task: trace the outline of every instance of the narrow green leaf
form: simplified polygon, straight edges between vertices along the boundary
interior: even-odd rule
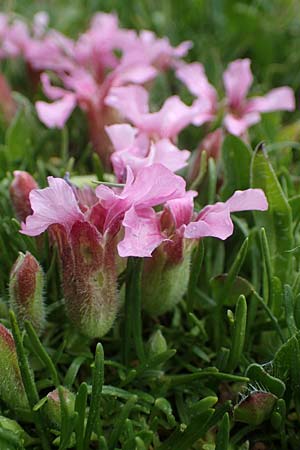
[[[80,386],[78,392],[76,396],[75,405],[75,410],[78,414],[75,428],[76,442],[76,450],[83,450],[84,438],[85,422],[86,414],[87,398],[88,392],[87,385],[84,381]]]
[[[229,414],[225,413],[222,420],[217,434],[215,450],[228,450],[229,448],[229,443],[230,425]]]
[[[194,417],[184,431],[178,429],[172,433],[170,437],[159,447],[159,450],[185,450],[190,449],[195,442],[199,439],[207,432],[210,427],[210,419],[212,418],[214,411],[210,409],[203,413]]]
[[[29,321],[25,321],[25,326],[26,332],[30,342],[32,350],[33,350],[43,365],[47,368],[52,379],[55,387],[59,387],[59,381],[58,374],[54,365],[50,357],[43,346],[34,329],[32,325]]]
[[[138,397],[135,395],[130,398],[122,408],[120,413],[116,420],[115,421],[114,427],[109,437],[108,446],[109,446],[109,450],[114,450],[117,443],[122,432],[123,427],[125,426],[125,422],[134,406],[137,401]]]
[[[90,405],[89,413],[85,433],[83,450],[88,450],[91,435],[99,419],[100,408],[100,404],[102,389],[104,381],[104,354],[102,344],[98,343],[96,348],[95,361],[93,369],[92,382],[92,389]]]
[[[243,350],[244,346],[246,329],[247,319],[247,303],[245,298],[242,294],[238,300],[235,313],[234,320],[234,326],[232,336],[232,342],[229,356],[228,365],[228,371],[233,372],[236,368],[239,363]]]
[[[297,326],[295,322],[294,313],[294,301],[292,289],[289,285],[285,284],[283,289],[283,293],[285,309],[285,314],[287,326],[290,334],[290,336],[292,336],[297,333]]]
[[[192,312],[193,308],[194,301],[197,284],[201,270],[203,260],[204,256],[204,245],[203,240],[200,240],[198,245],[194,251],[192,256],[190,276],[189,281],[187,293],[187,308],[188,312]]]
[[[267,197],[269,207],[268,211],[259,212],[259,211],[254,212],[256,222],[260,227],[264,227],[266,232],[270,249],[271,259],[271,263],[274,275],[278,276],[282,282],[286,282],[291,275],[292,254],[290,251],[293,247],[292,222],[292,215],[291,208],[286,198],[267,156],[264,152],[261,145],[255,152],[252,159],[251,170],[251,187],[263,189]]]
[[[251,158],[251,150],[242,140],[237,137],[232,135],[229,135],[225,137],[222,148],[222,157],[224,172],[224,182],[221,194],[223,200],[225,200],[233,194],[235,190],[243,190],[249,188],[249,178]]]
[[[21,374],[29,404],[31,408],[32,412],[32,416],[35,423],[36,428],[40,438],[43,450],[50,450],[50,447],[45,430],[45,426],[43,422],[42,416],[40,414],[40,410],[36,411],[33,410],[34,406],[38,403],[39,399],[38,393],[36,387],[30,367],[25,352],[21,335],[14,312],[10,309],[10,318],[12,329],[12,331],[15,342],[19,365]]]

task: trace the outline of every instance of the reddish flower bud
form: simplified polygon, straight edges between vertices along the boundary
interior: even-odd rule
[[[15,312],[19,323],[22,327],[25,320],[30,321],[37,332],[40,334],[44,328],[45,322],[45,312],[43,300],[44,276],[43,270],[36,259],[27,251],[26,254],[20,253],[11,271],[10,277],[9,290],[11,307]]]
[[[11,89],[5,77],[1,74],[0,75],[0,107],[3,113],[4,118],[7,123],[9,124],[13,118],[17,110],[17,105],[14,99],[13,98]]]
[[[21,414],[25,411],[28,411],[28,402],[20,372],[15,345],[13,337],[10,331],[0,324],[0,397],[9,407],[17,411]]]
[[[236,421],[246,423],[252,425],[259,425],[269,418],[275,405],[277,398],[276,396],[269,392],[263,392],[257,391],[251,393],[237,405],[235,406],[234,411],[234,418]]]
[[[60,398],[59,391],[60,390],[56,389],[47,394],[47,401],[44,407],[44,409],[51,422],[57,427],[60,428],[61,422],[61,403]],[[62,387],[62,394],[67,408],[70,414],[74,413],[75,401],[75,395],[66,388]]]
[[[29,195],[32,189],[39,188],[36,182],[30,174],[24,171],[20,171],[16,170],[18,171],[14,171],[14,179],[10,187],[10,195],[12,203],[16,212],[16,215],[19,221],[24,221],[28,215],[32,214],[32,210],[30,204]]]

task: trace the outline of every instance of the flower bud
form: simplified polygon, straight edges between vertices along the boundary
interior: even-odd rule
[[[17,319],[21,327],[24,325],[24,321],[29,320],[39,335],[42,332],[45,324],[45,310],[43,300],[44,276],[43,270],[36,259],[27,251],[26,254],[20,253],[11,271],[10,278],[9,287],[10,303],[13,310],[15,311]]]
[[[161,331],[160,330],[156,330],[151,336],[149,340],[149,353],[150,357],[153,356],[160,354],[166,351],[167,349],[167,344],[165,339]]]
[[[5,120],[5,122],[9,124],[11,122],[15,115],[17,110],[17,104],[13,98],[11,89],[5,77],[1,74],[0,75],[0,105],[1,111]]]
[[[276,396],[269,392],[263,392],[257,391],[251,393],[237,405],[235,406],[234,411],[234,420],[240,422],[247,423],[247,424],[256,426],[259,425],[269,418],[275,405],[277,398]]]
[[[10,331],[0,324],[0,398],[11,408],[17,411],[21,414],[29,408],[28,402],[20,372],[15,345],[13,337]]]
[[[47,394],[47,402],[45,403],[44,410],[52,423],[59,428],[61,424],[61,403],[60,398],[59,391],[60,390],[56,389]],[[70,415],[74,412],[75,404],[75,395],[66,388],[61,387],[63,398],[65,402],[67,409]]]
[[[16,170],[18,171],[14,171],[14,178],[12,182],[9,190],[12,203],[16,212],[16,215],[19,221],[24,221],[28,215],[32,214],[32,210],[30,204],[29,195],[32,189],[39,188],[36,182],[30,174],[24,171],[20,171]]]

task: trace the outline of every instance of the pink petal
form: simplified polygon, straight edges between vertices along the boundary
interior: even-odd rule
[[[130,83],[138,84],[142,84],[154,79],[157,76],[158,72],[154,67],[146,64],[137,64],[123,67],[121,64],[118,68],[118,73],[114,78],[114,85],[122,85]]]
[[[238,59],[238,60],[231,62],[226,70],[223,75],[223,79],[228,100],[228,103],[232,109],[233,108],[237,109],[241,107],[245,99],[251,85],[253,81],[253,78],[250,67],[251,62],[250,59]]]
[[[197,239],[204,237],[215,237],[224,240],[228,238],[233,232],[234,227],[232,221],[230,217],[230,212],[229,207],[224,204],[217,203],[217,204],[208,206],[201,211],[198,218],[195,222],[190,222],[187,226],[184,232],[184,238]]]
[[[116,109],[125,117],[132,121],[134,125],[140,122],[141,115],[148,113],[148,102],[149,94],[143,87],[139,86],[132,86],[120,87],[115,87],[111,88],[108,95],[105,100],[105,104],[112,107]]]
[[[250,189],[243,191],[236,191],[225,203],[219,202],[213,205],[206,206],[199,214],[195,222],[188,224],[183,235],[187,238],[191,238],[195,239],[208,236],[216,237],[223,240],[227,239],[233,232],[233,224],[229,214],[233,212],[252,210],[259,210],[263,211],[269,208],[264,192],[260,189]]]
[[[208,82],[203,65],[199,63],[195,62],[196,63],[186,64],[182,65],[176,72],[176,76],[184,83],[192,94],[199,98],[203,99],[207,98],[213,103],[217,103],[217,94],[215,88]]]
[[[51,82],[49,77],[46,73],[42,73],[40,78],[41,80],[43,90],[45,94],[48,98],[52,100],[56,100],[61,98],[65,96],[68,92],[66,90],[59,87],[53,86],[52,87]]]
[[[115,125],[106,126],[105,129],[114,147],[117,152],[125,149],[132,146],[134,143],[137,132],[135,128],[128,124],[113,124]]]
[[[40,101],[37,101],[35,105],[39,119],[49,128],[63,128],[65,124],[76,105],[76,96],[72,94],[66,94],[63,98],[52,103],[48,103]]]
[[[133,206],[136,208],[145,208],[159,205],[174,198],[179,198],[185,196],[185,181],[181,177],[174,174],[169,170],[160,164],[155,164],[148,167],[144,167],[139,170],[135,178],[133,178],[133,174],[131,169],[127,166],[127,178],[125,186],[121,194],[115,194],[112,190],[105,186],[101,185],[96,188],[96,194],[102,204],[108,211],[105,223],[105,230],[114,225],[115,222],[122,220],[122,215]]]
[[[185,196],[185,186],[186,184],[183,178],[174,174],[168,169],[160,164],[154,164],[151,166],[143,168],[138,172],[134,181],[130,186],[126,185],[121,195],[124,199],[126,197],[133,204],[138,205],[141,207],[150,207],[162,204],[165,202],[174,198],[179,198]]]
[[[246,132],[248,128],[257,123],[260,121],[260,114],[255,112],[248,112],[250,113],[246,113],[239,117],[229,113],[225,115],[224,121],[224,125],[227,130],[232,134],[237,136],[241,136],[242,135]]]
[[[261,189],[249,189],[244,191],[236,191],[226,202],[226,204],[229,208],[230,212],[234,212],[252,210],[257,210],[264,211],[268,209],[268,203],[266,197],[264,193]]]
[[[163,105],[160,111],[154,113],[146,114],[139,119],[136,123],[139,128],[144,131],[158,136],[161,138],[175,138],[179,132],[192,122],[195,116],[195,111],[193,107],[188,106],[182,102],[178,96],[172,96],[167,99]]]
[[[33,214],[27,217],[26,224],[22,223],[22,229],[21,233],[31,236],[35,236],[40,234],[53,224],[62,224],[69,232],[74,222],[84,220],[84,217],[78,206],[73,190],[64,179],[56,178],[49,176],[48,181],[49,187],[42,189],[35,189],[31,191],[29,197]]]
[[[172,144],[170,140],[166,139],[162,139],[152,144],[153,154],[152,163],[157,163],[161,164],[169,169],[173,172],[175,172],[181,169],[187,165],[187,161],[190,156],[190,152],[187,150],[180,150],[173,144]]]
[[[150,257],[155,248],[157,248],[165,239],[160,230],[158,217],[152,208],[139,209],[138,211],[133,207],[126,212],[123,222],[123,225],[125,229],[125,235],[123,240],[118,245],[118,252],[121,257],[135,256],[136,257]]]
[[[197,195],[197,191],[188,191],[184,197],[179,199],[175,199],[171,200],[166,203],[165,208],[169,210],[172,214],[175,225],[177,229],[184,225],[188,224],[191,220],[192,217],[194,204],[193,199]]]
[[[247,105],[247,111],[267,112],[284,110],[293,111],[295,108],[295,97],[292,89],[288,87],[282,87],[271,90],[266,96],[259,97],[255,97],[250,99]]]

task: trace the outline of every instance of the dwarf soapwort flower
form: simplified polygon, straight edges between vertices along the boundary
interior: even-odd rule
[[[149,93],[141,86],[130,85],[123,87],[116,87],[111,89],[105,101],[106,104],[116,109],[125,117],[130,120],[135,127],[141,132],[143,132],[155,139],[168,139],[172,140],[176,138],[180,131],[193,121],[195,114],[195,109],[184,104],[178,96],[172,96],[167,99],[159,111],[151,113],[149,110]]]
[[[139,133],[137,129],[128,124],[115,124],[110,126],[106,127],[106,131],[112,141],[115,151],[111,156],[114,172],[119,182],[123,182],[126,174],[126,167],[129,166],[135,175],[142,167],[149,166],[156,163],[162,164],[169,169],[174,172],[181,169],[187,165],[187,160],[190,156],[190,152],[186,150],[181,151],[168,139],[162,139],[155,141],[149,138],[147,134],[143,133]]]
[[[250,60],[246,58],[237,60],[230,63],[223,75],[226,96],[225,103],[226,109],[223,123],[225,128],[232,134],[239,136],[243,135],[249,127],[259,122],[261,118],[260,113],[284,110],[291,111],[295,109],[295,99],[292,89],[286,86],[274,89],[264,96],[254,97],[247,99],[246,97],[253,80],[253,76],[250,67]],[[182,64],[178,69],[176,73],[177,77],[187,86],[191,93],[197,97],[193,105],[197,113],[193,122],[194,124],[199,126],[206,122],[212,122],[216,117],[219,110],[216,90],[208,81],[202,65],[198,63]]]
[[[140,169],[135,178],[129,167],[127,171],[127,180],[124,188],[119,194],[102,184],[96,188],[96,195],[77,192],[63,179],[48,177],[49,188],[31,190],[30,201],[33,212],[22,225],[22,233],[32,236],[38,235],[49,228],[51,236],[58,245],[61,261],[66,308],[71,321],[84,334],[91,337],[101,337],[110,330],[119,308],[117,289],[116,256],[118,233],[122,224],[127,221],[132,213],[145,214],[151,212],[151,219],[155,214],[153,207],[172,199],[179,198],[185,195],[185,181],[159,164]],[[144,235],[148,256],[163,238],[159,235],[159,242],[145,230]],[[117,246],[122,257],[122,242]]]
[[[292,89],[288,87],[282,87],[274,89],[264,96],[247,99],[246,96],[253,81],[253,76],[250,69],[250,59],[241,59],[230,63],[227,69],[224,73],[223,78],[225,88],[227,96],[227,103],[228,111],[225,116],[224,121],[224,125],[229,132],[235,135],[243,135],[249,127],[260,121],[260,113],[282,110],[293,111],[295,108],[295,99]]]
[[[11,201],[15,210],[17,218],[21,221],[24,221],[26,217],[32,213],[29,197],[31,190],[39,188],[34,178],[27,172],[17,170],[13,172],[14,178],[10,186],[9,190]]]
[[[105,100],[112,88],[129,84],[143,84],[154,79],[160,70],[176,65],[176,61],[184,55],[190,47],[190,43],[185,42],[176,48],[172,47],[167,39],[157,39],[153,33],[144,31],[139,34],[132,30],[120,29],[116,15],[98,13],[93,19],[89,30],[79,37],[77,41],[66,45],[67,49],[65,52],[58,52],[56,59],[58,63],[57,67],[51,64],[43,68],[53,70],[62,83],[64,88],[55,88],[51,86],[47,75],[43,73],[41,79],[45,95],[54,102],[50,104],[39,100],[36,104],[37,112],[40,119],[46,126],[62,128],[75,107],[78,105],[87,114],[92,144],[106,166],[109,162],[109,141],[104,131],[104,126],[110,124],[118,122],[120,118],[119,114],[109,106]],[[47,33],[47,39],[53,39],[55,49],[57,49],[55,35]],[[121,57],[116,57],[116,50],[121,52]],[[34,59],[31,50],[31,60]],[[34,45],[38,47],[38,43]]]
[[[258,189],[249,189],[245,191],[236,191],[231,198],[224,202],[219,202],[214,205],[209,205],[204,208],[196,215],[193,211],[193,197],[197,194],[192,191],[187,192],[182,198],[170,200],[166,202],[163,212],[157,214],[152,210],[145,210],[140,212],[133,210],[126,214],[123,223],[125,230],[124,240],[119,244],[119,252],[121,256],[152,256],[152,258],[145,261],[142,283],[143,282],[142,296],[144,308],[152,315],[162,314],[172,308],[181,299],[187,288],[189,277],[191,253],[197,240],[210,236],[225,240],[233,233],[233,224],[229,213],[250,210],[265,210],[269,207],[266,198],[262,190]],[[164,297],[164,303],[160,299]]]
[[[43,330],[45,323],[45,311],[43,299],[44,275],[42,268],[36,259],[27,251],[26,254],[20,253],[11,271],[10,276],[9,287],[10,303],[13,310],[15,311],[19,323],[22,327],[27,319],[31,323],[39,335]]]

